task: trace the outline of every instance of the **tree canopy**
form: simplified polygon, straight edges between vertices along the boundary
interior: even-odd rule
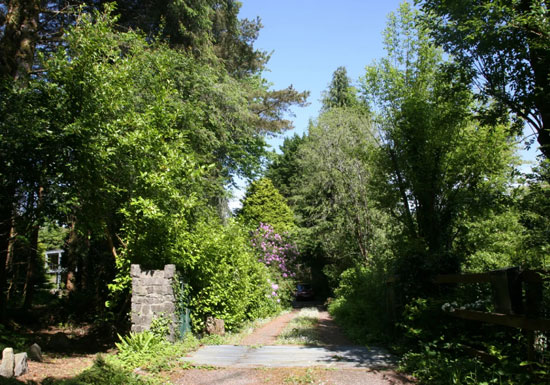
[[[498,104],[498,108],[489,109],[491,118],[507,117],[508,111],[529,124],[536,133],[541,152],[548,158],[550,154],[550,31],[548,4],[544,1],[512,0],[496,2],[480,0],[458,1],[423,0],[418,2],[425,13],[424,19],[428,22],[435,40],[466,69],[471,80],[476,85],[481,95],[493,98]]]
[[[291,230],[294,226],[294,215],[284,198],[274,186],[270,179],[264,177],[256,181],[253,181],[248,188],[244,198],[242,207],[237,214],[245,224],[254,228],[258,227],[261,223],[271,225],[276,232],[280,233]]]
[[[411,257],[418,253],[428,270],[439,272],[458,272],[460,262],[452,248],[459,218],[475,214],[486,206],[487,199],[492,199],[497,191],[503,192],[506,185],[506,173],[511,171],[512,147],[507,139],[508,128],[501,125],[489,125],[475,118],[473,94],[461,77],[451,70],[454,63],[443,60],[442,53],[429,38],[428,30],[418,23],[417,13],[405,2],[396,14],[392,14],[385,35],[387,56],[368,68],[363,81],[363,91],[372,105],[372,109],[379,111],[377,119],[381,137],[382,165],[385,169],[382,193],[394,214],[398,217],[406,228]]]

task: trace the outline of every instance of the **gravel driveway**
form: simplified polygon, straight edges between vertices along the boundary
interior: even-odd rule
[[[370,356],[364,356],[366,348],[355,346],[344,336],[326,311],[319,312],[319,319],[316,326],[320,336],[320,346],[313,347],[299,346],[274,346],[278,336],[291,320],[299,314],[296,310],[279,317],[255,331],[240,342],[240,346],[211,346],[203,347],[192,356],[185,359],[197,364],[196,368],[173,372],[169,379],[175,384],[217,384],[224,385],[257,384],[345,384],[394,385],[415,384],[412,380],[391,370],[391,361],[383,349],[371,349]],[[270,359],[270,354],[280,354],[275,359]]]

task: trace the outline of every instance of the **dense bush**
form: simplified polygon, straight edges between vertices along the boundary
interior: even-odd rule
[[[339,324],[343,326],[352,339],[365,343],[369,342],[387,340],[391,331],[391,326],[385,306],[386,295],[385,286],[385,280],[383,272],[372,267],[366,266],[359,266],[346,270],[341,276],[340,286],[335,290],[335,298],[329,305],[329,310]]]
[[[516,385],[539,384],[548,384],[548,369],[535,364],[532,371],[527,369],[526,354],[526,342],[523,334],[516,329],[486,324],[481,324],[470,321],[461,321],[445,315],[441,310],[442,300],[417,298],[405,307],[399,328],[401,337],[397,346],[402,356],[400,363],[402,369],[414,375],[422,384],[445,385],[462,384],[466,385],[483,384]],[[483,359],[469,353],[474,349],[489,353],[493,359]]]
[[[246,320],[266,317],[278,310],[277,302],[271,297],[272,289],[267,267],[258,260],[251,247],[248,236],[243,228],[232,220],[226,225],[211,222],[200,224],[194,232],[186,235],[181,244],[181,255],[175,262],[186,278],[193,327],[196,332],[203,332],[206,317],[211,316],[224,320],[226,329],[232,330],[238,327]]]
[[[296,260],[299,253],[288,232],[276,233],[272,226],[261,222],[259,226],[252,235],[251,243],[258,260],[265,265],[268,269],[270,276],[271,290],[271,298],[281,306],[288,306],[294,297],[296,270]]]

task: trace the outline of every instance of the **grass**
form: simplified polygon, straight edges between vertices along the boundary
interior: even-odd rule
[[[298,385],[315,384],[321,385],[325,383],[324,382],[316,380],[314,370],[310,368],[309,367],[303,375],[291,375],[285,378],[283,382],[286,384]]]
[[[317,327],[319,316],[319,311],[315,308],[303,308],[298,314],[287,326],[278,337],[277,344],[298,345],[312,345],[316,346],[320,345],[319,334]]]

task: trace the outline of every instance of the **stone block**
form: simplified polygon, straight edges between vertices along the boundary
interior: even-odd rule
[[[161,295],[164,295],[165,293],[165,286],[163,285],[159,285],[157,286],[153,286],[153,293]]]
[[[15,360],[14,353],[12,348],[5,348],[2,353],[2,361],[0,365],[0,376],[10,378],[14,376]]]
[[[155,304],[151,305],[151,310],[153,313],[158,315],[159,314],[163,312],[164,312],[164,306],[161,304]]]
[[[15,354],[14,359],[15,360],[14,373],[15,377],[17,377],[26,374],[28,371],[27,353],[24,352],[22,353]]]
[[[206,324],[205,328],[207,333],[210,334],[214,334],[223,336],[225,334],[224,321],[220,319],[212,318],[214,317],[209,316],[206,320]]]
[[[169,264],[164,266],[164,277],[167,279],[171,279],[175,277],[176,270],[176,266],[173,264]]]
[[[173,314],[175,311],[175,304],[172,302],[166,302],[162,305],[163,311],[167,314]]]
[[[150,305],[158,304],[158,303],[162,302],[162,298],[157,295],[152,293],[147,299],[147,303]]]
[[[140,314],[145,315],[151,314],[151,305],[147,304],[142,304],[140,310]]]
[[[156,281],[160,281],[164,280],[164,271],[162,270],[154,270],[152,276],[152,278]]]
[[[133,296],[134,294],[138,296],[146,296],[147,294],[147,290],[146,286],[142,285],[141,285],[134,288],[132,288],[132,292]]]
[[[132,278],[137,277],[139,277],[141,274],[141,269],[139,264],[132,264],[131,267],[131,271],[130,271]]]
[[[28,358],[33,361],[42,362],[43,360],[41,349],[39,345],[35,343],[29,348],[28,353]]]
[[[133,301],[132,300],[131,308],[131,312],[134,313],[139,313],[141,310],[142,305]]]

